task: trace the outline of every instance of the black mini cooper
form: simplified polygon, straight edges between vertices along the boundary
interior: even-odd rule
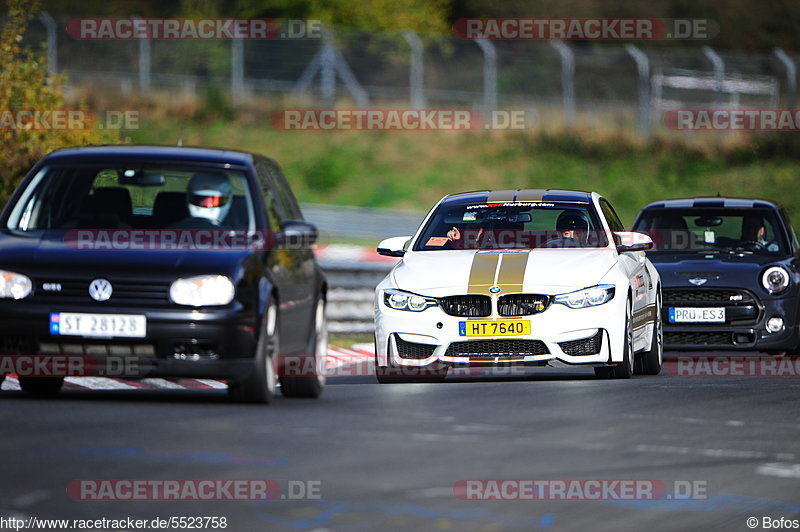
[[[678,350],[755,350],[776,353],[798,350],[798,306],[800,302],[800,244],[784,209],[768,200],[711,197],[667,200],[650,203],[639,213],[632,230],[648,233],[654,239],[655,247],[646,253],[661,274],[663,294],[664,347]]]
[[[328,349],[325,316],[326,283],[310,248],[318,233],[303,217],[296,201],[276,162],[251,153],[179,147],[108,146],[59,150],[47,156],[31,170],[0,214],[0,361],[0,382],[8,372],[18,375],[21,390],[36,393],[59,392],[65,378],[51,367],[59,357],[73,357],[66,366],[79,372],[66,374],[134,377],[205,378],[227,380],[232,398],[247,402],[269,403],[280,381],[282,394],[294,397],[318,397],[325,377],[317,372]],[[287,378],[281,368],[286,357],[303,357],[306,372]],[[34,357],[45,364],[24,364],[24,360]]]

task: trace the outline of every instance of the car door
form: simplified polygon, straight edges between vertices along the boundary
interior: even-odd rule
[[[286,353],[295,353],[306,349],[313,325],[313,307],[316,302],[313,252],[309,246],[299,246],[295,243],[278,243],[275,250],[283,282],[281,308],[282,319],[281,323],[282,341]],[[276,233],[280,231],[286,222],[292,220],[302,220],[302,214],[277,165],[271,161],[265,159],[258,162],[256,166],[259,178],[263,182],[273,209],[273,213],[277,218]]]
[[[646,255],[644,251],[635,251],[619,253],[619,262],[629,276],[633,298],[633,306],[634,344],[638,349],[640,340],[649,338],[650,332],[646,326],[652,320],[648,307],[650,303],[648,295],[651,282],[646,267]],[[605,198],[600,198],[600,206],[604,216],[608,222],[609,228],[612,232],[625,231],[624,226],[610,203]]]

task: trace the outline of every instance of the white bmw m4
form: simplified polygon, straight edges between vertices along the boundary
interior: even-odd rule
[[[643,252],[654,244],[646,234],[626,232],[610,203],[597,193],[551,190],[478,191],[446,196],[433,207],[414,236],[388,238],[379,244],[378,253],[402,258],[376,289],[375,308],[376,375],[381,383],[443,379],[451,367],[494,367],[512,365],[593,367],[597,377],[628,378],[634,374],[657,374],[661,371],[663,349],[659,274]]]

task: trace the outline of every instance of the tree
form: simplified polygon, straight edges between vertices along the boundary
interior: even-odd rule
[[[63,90],[66,79],[65,75],[52,75],[48,73],[46,59],[42,53],[25,49],[20,45],[28,23],[38,10],[37,2],[33,0],[8,0],[8,14],[6,22],[0,31],[0,161],[0,205],[4,203],[21,179],[36,161],[55,149],[84,145],[119,143],[118,131],[98,129],[98,120],[88,112],[83,113],[79,128],[73,127],[77,122],[67,123],[65,129],[55,129],[53,123],[46,120],[38,122],[29,118],[21,119],[25,111],[37,112],[44,117],[52,116],[52,112],[62,113],[65,109]]]

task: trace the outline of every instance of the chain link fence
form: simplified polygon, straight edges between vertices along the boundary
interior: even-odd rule
[[[325,28],[319,38],[244,40],[76,40],[67,33],[68,18],[57,19],[44,14],[31,24],[25,40],[28,44],[47,43],[51,69],[69,74],[70,83],[128,95],[160,90],[202,97],[211,88],[230,94],[235,105],[258,100],[277,107],[285,95],[314,107],[331,107],[337,104],[368,108],[397,107],[425,108],[524,109],[538,126],[569,126],[579,123],[637,129],[645,137],[661,126],[659,117],[662,110],[681,107],[701,108],[724,107],[759,108],[792,107],[796,104],[796,69],[800,56],[779,50],[757,53],[722,51],[703,46],[675,48],[668,43],[639,45],[604,42],[514,41],[475,41],[449,37],[421,37],[413,33],[383,34]]]

